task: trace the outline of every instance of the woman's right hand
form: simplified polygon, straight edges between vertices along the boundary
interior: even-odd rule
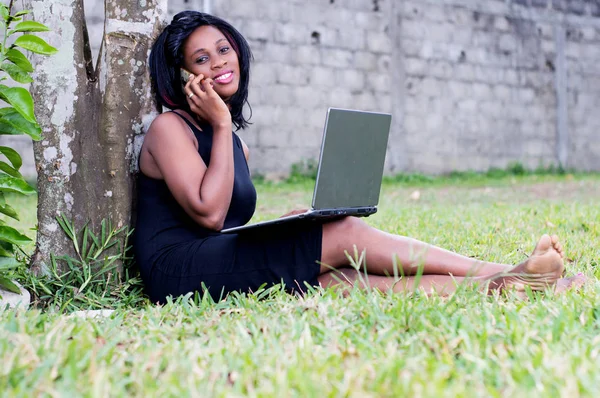
[[[207,78],[205,79],[203,73],[197,76],[191,75],[189,80],[184,89],[191,111],[210,123],[215,130],[220,127],[225,127],[229,131],[232,122],[230,110],[227,105],[219,95],[215,91],[212,84],[212,79]]]

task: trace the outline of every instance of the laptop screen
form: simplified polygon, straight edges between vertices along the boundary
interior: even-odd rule
[[[391,120],[391,114],[368,112],[330,108],[327,116],[322,143],[316,184],[312,202],[313,209],[320,209],[350,207],[368,207],[377,205],[380,192]]]

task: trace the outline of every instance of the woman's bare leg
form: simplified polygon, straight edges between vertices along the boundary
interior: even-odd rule
[[[413,292],[418,288],[427,293],[435,293],[439,295],[448,295],[454,292],[458,286],[466,280],[471,283],[481,279],[477,278],[454,277],[447,275],[423,275],[419,278],[410,276],[399,278],[368,274],[367,275],[353,268],[341,268],[334,271],[323,273],[318,279],[321,286],[325,288],[329,288],[333,287],[342,288],[357,286],[361,288],[365,288],[377,289],[381,291],[406,292]]]
[[[456,276],[479,275],[490,275],[509,270],[510,266],[503,264],[479,261],[420,241],[415,239],[392,234],[373,228],[360,219],[349,217],[342,220],[325,224],[323,230],[322,263],[335,268],[349,264],[345,252],[353,254],[355,245],[359,253],[366,250],[366,262],[369,273],[381,275],[393,275],[394,269],[394,255],[397,260],[397,266],[403,268],[398,271],[408,275],[415,274],[419,265],[423,267],[423,274],[452,275]]]
[[[370,274],[388,276],[398,274],[413,275],[420,265],[423,275],[450,275],[455,277],[476,276],[488,277],[498,289],[511,286],[521,288],[525,285],[540,290],[559,279],[564,269],[562,247],[556,237],[543,236],[529,259],[515,267],[509,265],[479,261],[410,238],[389,234],[371,227],[358,218],[349,217],[342,220],[325,224],[323,230],[322,262],[321,273],[324,274],[332,269],[347,266],[349,262],[346,253],[353,253],[356,248],[359,252],[366,251],[366,271]],[[394,266],[394,255],[398,261]],[[401,270],[393,270],[396,265]]]
[[[462,283],[477,284],[489,293],[503,287],[493,283],[487,283],[490,277],[455,277],[447,275],[423,275],[419,277],[410,276],[398,278],[376,275],[365,274],[353,268],[341,268],[320,275],[318,279],[321,286],[325,288],[351,288],[355,286],[365,289],[377,289],[384,292],[390,291],[397,292],[413,292],[419,289],[428,295],[434,293],[440,296],[446,296],[454,293]],[[578,288],[584,285],[586,278],[582,273],[572,277],[559,279],[555,289],[555,293],[563,293],[572,288]]]

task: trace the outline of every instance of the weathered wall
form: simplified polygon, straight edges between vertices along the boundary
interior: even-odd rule
[[[327,106],[391,112],[390,58],[392,46],[387,33],[389,18],[384,9],[375,9],[372,1],[301,1],[273,2],[269,0],[243,1],[222,0],[213,2],[213,12],[229,19],[250,41],[256,59],[249,98],[253,111],[253,126],[242,135],[252,150],[252,166],[262,172],[288,172],[291,164],[304,159],[317,157]]]
[[[600,96],[600,0],[243,0],[171,0],[170,15],[183,9],[207,10],[232,22],[248,39],[255,53],[250,100],[253,112],[253,125],[241,134],[252,150],[251,167],[259,173],[286,173],[292,164],[304,159],[317,157],[323,123],[328,106],[392,112],[394,119],[390,140],[387,168],[389,172],[414,171],[437,173],[453,170],[485,170],[491,167],[505,167],[509,162],[519,161],[530,167],[561,164],[584,170],[600,170],[599,114],[593,110]],[[86,0],[91,39],[97,48],[102,27],[100,0]]]
[[[597,128],[600,118],[590,110],[600,99],[600,75],[598,70],[600,34],[600,1],[562,1],[558,0],[484,1],[445,0],[441,1],[403,1],[401,45],[406,78],[405,85],[404,127],[408,154],[407,169],[437,172],[452,169],[484,169],[495,166],[503,167],[510,161],[518,160],[530,167],[561,163],[584,170],[600,170]]]

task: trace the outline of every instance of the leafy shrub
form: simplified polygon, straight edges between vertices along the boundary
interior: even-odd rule
[[[318,164],[317,160],[313,159],[305,159],[297,163],[292,164],[290,174],[287,181],[291,183],[309,180],[313,181],[316,180],[318,168]]]
[[[89,225],[85,225],[81,230],[77,231],[73,223],[62,214],[57,220],[62,229],[73,243],[75,254],[75,258],[67,255],[58,256],[52,255],[48,271],[41,275],[35,275],[22,268],[18,279],[32,294],[35,307],[63,313],[84,310],[113,309],[119,307],[130,307],[143,304],[147,302],[143,292],[143,285],[138,273],[134,268],[133,260],[130,255],[129,239],[132,232],[126,227],[114,228],[109,221],[103,219],[99,231],[93,232]],[[122,272],[117,268],[122,263]]]
[[[9,106],[0,108],[0,135],[27,135],[36,140],[41,139],[41,130],[35,118],[33,100],[28,90],[22,87],[10,87],[2,83],[10,79],[16,83],[27,84],[33,81],[30,74],[34,69],[31,63],[20,49],[43,55],[50,55],[58,51],[42,39],[31,33],[49,31],[46,26],[34,21],[24,21],[23,17],[30,11],[11,12],[15,0],[11,0],[8,7],[0,3],[0,27],[3,31],[3,37],[0,46],[0,99]],[[7,204],[5,194],[29,195],[35,193],[35,189],[26,182],[19,171],[22,164],[21,156],[12,147],[0,146],[0,152],[9,162],[0,161],[0,214],[19,220],[18,211]],[[28,237],[12,227],[7,226],[2,218],[0,218],[0,287],[19,294],[19,288],[6,277],[6,272],[19,266],[18,247],[31,241]]]

